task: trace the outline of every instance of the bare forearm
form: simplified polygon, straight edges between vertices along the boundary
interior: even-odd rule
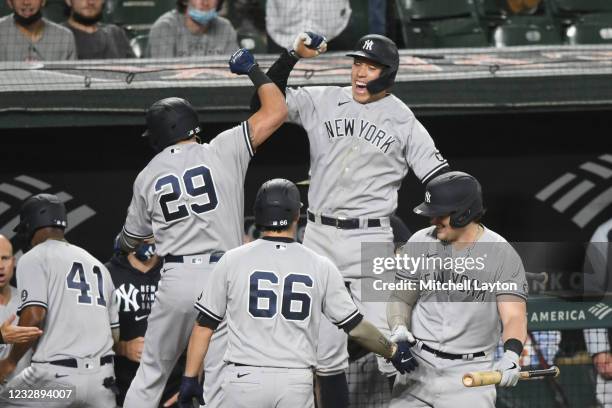
[[[355,341],[363,347],[373,352],[386,358],[391,358],[391,357],[395,351],[395,344],[389,340],[374,326],[370,322],[363,320],[354,328],[349,332],[349,336]]]
[[[202,363],[207,352],[213,331],[210,328],[201,326],[196,323],[193,328],[189,342],[187,356],[185,372],[185,376],[194,377],[198,376],[202,370]]]
[[[519,340],[524,344],[527,338],[527,320],[525,316],[514,316],[503,322],[503,333],[502,338],[503,342],[509,339],[513,338]]]
[[[28,306],[22,310],[19,323],[19,326],[32,327],[37,327],[42,330],[46,315],[46,309],[39,306]],[[16,365],[26,352],[36,344],[38,339],[18,344],[14,344],[7,359],[8,360]]]

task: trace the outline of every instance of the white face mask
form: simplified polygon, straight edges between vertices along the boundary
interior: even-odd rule
[[[218,16],[218,12],[214,9],[207,11],[202,11],[189,7],[188,12],[189,17],[198,24],[203,26],[207,24]]]

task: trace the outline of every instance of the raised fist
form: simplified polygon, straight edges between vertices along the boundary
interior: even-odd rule
[[[240,75],[247,75],[257,64],[252,54],[245,48],[242,48],[233,53],[229,61],[230,72]]]
[[[301,58],[308,58],[315,57],[322,53],[326,52],[327,48],[327,44],[326,39],[324,36],[311,32],[301,32],[296,38],[293,45],[293,51]]]

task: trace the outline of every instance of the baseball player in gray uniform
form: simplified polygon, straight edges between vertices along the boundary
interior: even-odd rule
[[[421,230],[414,234],[402,250],[403,255],[422,262],[419,267],[397,270],[396,279],[414,286],[394,290],[387,306],[388,321],[393,341],[409,341],[419,365],[412,374],[399,376],[393,389],[391,407],[417,407],[456,408],[495,407],[496,386],[465,388],[460,380],[466,372],[498,370],[502,373],[501,386],[515,386],[520,376],[519,358],[527,335],[526,305],[527,283],[522,262],[518,254],[504,238],[479,222],[484,212],[480,183],[467,173],[454,171],[436,177],[426,185],[425,202],[415,208],[415,213],[429,217],[433,226]],[[493,366],[493,354],[501,334],[504,344],[504,356]]]
[[[17,289],[9,284],[14,274],[15,259],[11,242],[4,236],[0,234],[0,321],[9,321],[11,324],[16,318],[16,313],[20,303],[20,299]],[[15,369],[6,379],[9,380],[20,372],[26,367],[30,365],[32,350],[29,350],[19,361]],[[0,359],[6,358],[10,352],[11,346],[0,341]],[[42,333],[38,327],[28,328],[35,330],[40,334]],[[11,326],[8,327],[19,329],[25,329],[19,326]],[[26,341],[35,339],[37,336]],[[11,343],[16,342],[11,339]],[[4,337],[1,333],[0,337]]]
[[[27,199],[21,208],[19,225],[15,228],[27,251],[19,260],[17,282],[21,302],[19,308],[20,324],[39,327],[44,331],[37,343],[31,342],[13,346],[8,358],[0,361],[0,380],[4,379],[27,350],[36,345],[30,366],[8,382],[0,398],[0,405],[4,407],[44,406],[49,407],[91,407],[110,408],[115,407],[113,357],[113,342],[118,339],[118,311],[112,295],[114,290],[110,275],[104,265],[84,250],[65,241],[64,230],[67,224],[66,209],[56,195],[38,194]]]
[[[329,258],[339,269],[355,300],[367,319],[384,332],[388,333],[385,316],[385,305],[381,302],[365,302],[361,295],[361,243],[366,242],[389,242],[387,257],[393,254],[393,236],[389,219],[397,207],[397,192],[410,169],[424,184],[437,174],[448,170],[448,163],[440,154],[428,132],[404,103],[389,92],[399,67],[399,53],[393,41],[381,35],[367,35],[359,40],[354,51],[348,54],[354,58],[351,74],[351,87],[326,86],[286,88],[289,73],[300,57],[310,57],[297,42],[293,50],[284,52],[268,71],[268,75],[281,89],[285,89],[290,121],[300,125],[306,130],[310,144],[310,176],[308,222],[305,230],[304,245]],[[347,338],[324,319],[321,325],[317,367],[324,408],[345,407],[348,403],[348,392],[344,370],[348,367]],[[379,358],[379,369],[390,377],[394,374],[394,368]],[[302,33],[297,39],[306,37],[305,43],[317,43],[321,37],[312,33]]]
[[[213,332],[226,316],[229,330],[228,346],[224,358],[229,366],[224,385],[225,395],[225,406],[235,408],[302,408],[314,406],[312,369],[316,362],[318,328],[323,315],[366,348],[390,360],[403,372],[406,362],[413,361],[406,344],[400,345],[391,342],[361,315],[346,289],[338,269],[326,258],[294,241],[301,204],[299,192],[296,185],[286,179],[274,179],[263,184],[257,194],[254,208],[255,222],[262,231],[262,238],[227,252],[216,266],[209,282],[195,304],[199,313],[189,344],[185,376],[182,381],[179,399],[182,408],[190,407],[193,396],[203,405],[202,390],[197,378]]]
[[[157,407],[167,380],[180,355],[186,347],[196,314],[192,304],[211,277],[212,267],[222,253],[242,244],[243,223],[244,181],[249,162],[255,151],[285,120],[287,112],[282,93],[260,70],[253,57],[247,50],[241,49],[232,56],[229,63],[232,72],[249,75],[263,101],[261,109],[239,125],[218,135],[209,143],[199,144],[196,139],[201,130],[197,114],[187,101],[177,98],[167,98],[154,103],[147,113],[147,134],[153,146],[160,151],[135,179],[133,195],[119,243],[129,253],[142,241],[151,237],[155,238],[157,254],[165,260],[161,279],[148,323],[140,366],[125,398],[124,406],[131,408],[146,407]],[[207,357],[205,387],[210,396],[210,406],[215,408],[221,399],[222,357],[225,346],[225,331],[220,329],[212,343],[214,349]]]

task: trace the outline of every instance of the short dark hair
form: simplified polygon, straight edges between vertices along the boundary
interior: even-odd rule
[[[188,0],[176,0],[176,8],[179,13],[183,13],[187,10],[187,6]],[[224,0],[218,0],[218,3],[216,9],[218,11],[222,8]]]

